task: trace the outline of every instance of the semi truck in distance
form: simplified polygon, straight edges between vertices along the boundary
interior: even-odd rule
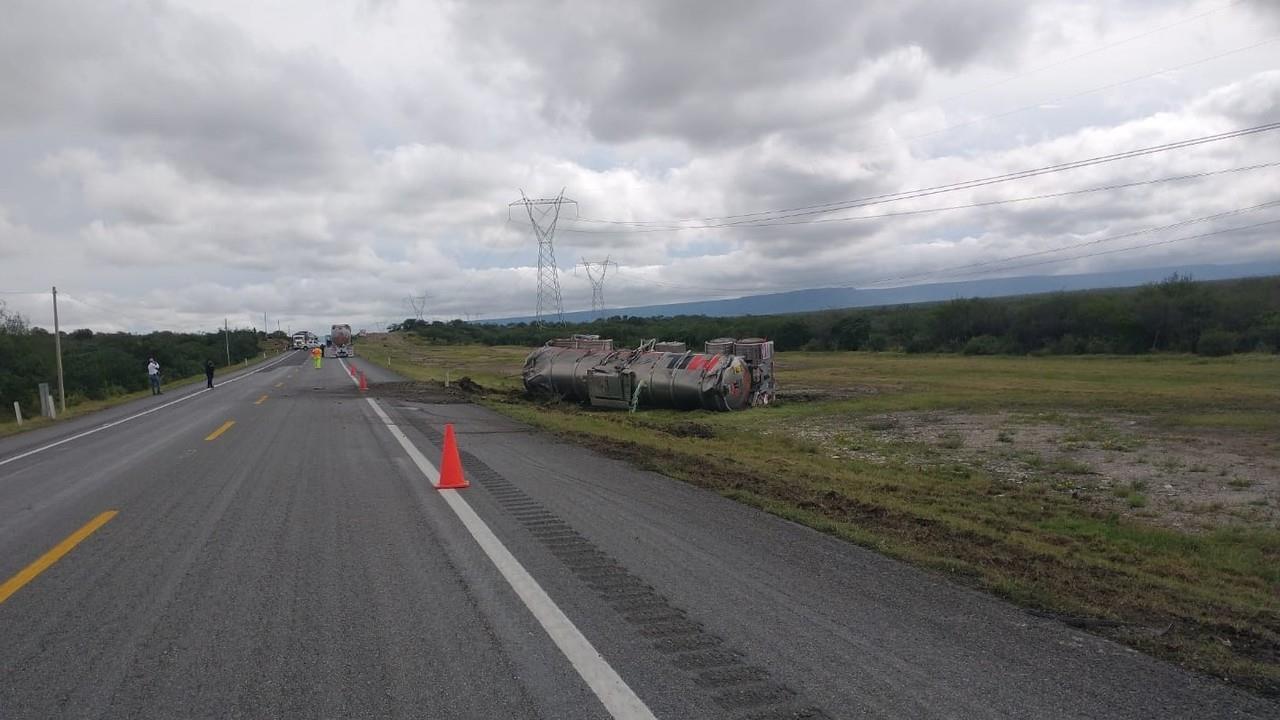
[[[318,338],[315,334],[308,331],[300,331],[292,334],[292,347],[295,349],[307,349],[318,345]]]
[[[354,357],[354,347],[352,343],[352,334],[350,325],[346,324],[335,324],[331,328],[328,347],[332,353],[325,353],[332,357]]]

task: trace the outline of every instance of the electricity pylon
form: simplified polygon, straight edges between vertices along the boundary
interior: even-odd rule
[[[616,269],[617,265],[607,257],[602,261],[592,261],[582,258],[581,263],[592,286],[593,293],[592,298],[592,311],[595,318],[605,307],[603,289],[604,282],[609,266],[613,265]]]
[[[548,316],[554,316],[553,323],[564,324],[563,308],[554,253],[553,239],[562,206],[572,204],[577,210],[577,202],[564,197],[564,190],[555,198],[529,199],[521,189],[522,199],[509,204],[509,220],[511,207],[521,206],[525,207],[539,246],[538,267],[538,296],[534,323],[543,324],[548,321]]]

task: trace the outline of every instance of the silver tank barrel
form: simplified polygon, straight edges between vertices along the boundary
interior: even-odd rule
[[[695,353],[622,351],[608,352],[546,346],[538,349],[527,357],[522,375],[527,391],[547,393],[604,407],[627,407],[634,398],[641,407],[727,411],[746,408],[750,403],[751,375],[741,357]]]

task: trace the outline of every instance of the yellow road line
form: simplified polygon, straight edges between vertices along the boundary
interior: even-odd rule
[[[268,395],[264,394],[259,399],[255,401],[254,405],[259,405],[266,401],[268,397]]]
[[[110,510],[100,514],[0,586],[0,603],[2,603],[24,586],[55,563],[117,514],[117,510]]]
[[[205,438],[206,441],[211,441],[216,439],[236,423],[234,420],[229,420]]]

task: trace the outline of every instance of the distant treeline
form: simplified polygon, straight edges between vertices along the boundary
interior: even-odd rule
[[[206,360],[212,360],[221,367],[227,358],[223,333],[187,334],[160,332],[143,335],[121,333],[99,334],[86,329],[63,333],[62,346],[65,385],[69,405],[84,399],[101,399],[147,388],[146,364],[153,355],[161,366],[165,380],[200,374]],[[14,400],[20,402],[28,416],[38,413],[38,383],[48,382],[56,396],[57,381],[54,335],[45,329],[29,327],[21,317],[6,312],[0,306],[0,410],[11,413]],[[257,355],[263,334],[240,329],[229,334],[232,363]]]
[[[857,350],[986,354],[1136,354],[1152,352],[1181,352],[1215,356],[1248,351],[1275,352],[1280,348],[1280,276],[1201,283],[1176,274],[1161,282],[1137,288],[1060,293],[995,299],[959,299],[943,303],[827,311],[794,315],[715,318],[703,316],[654,317],[616,317],[561,327],[544,327],[523,323],[508,325],[407,320],[392,329],[416,333],[429,341],[442,344],[539,345],[552,337],[580,333],[612,338],[621,346],[632,346],[648,338],[685,341],[692,349],[717,336],[772,338],[778,350]]]

